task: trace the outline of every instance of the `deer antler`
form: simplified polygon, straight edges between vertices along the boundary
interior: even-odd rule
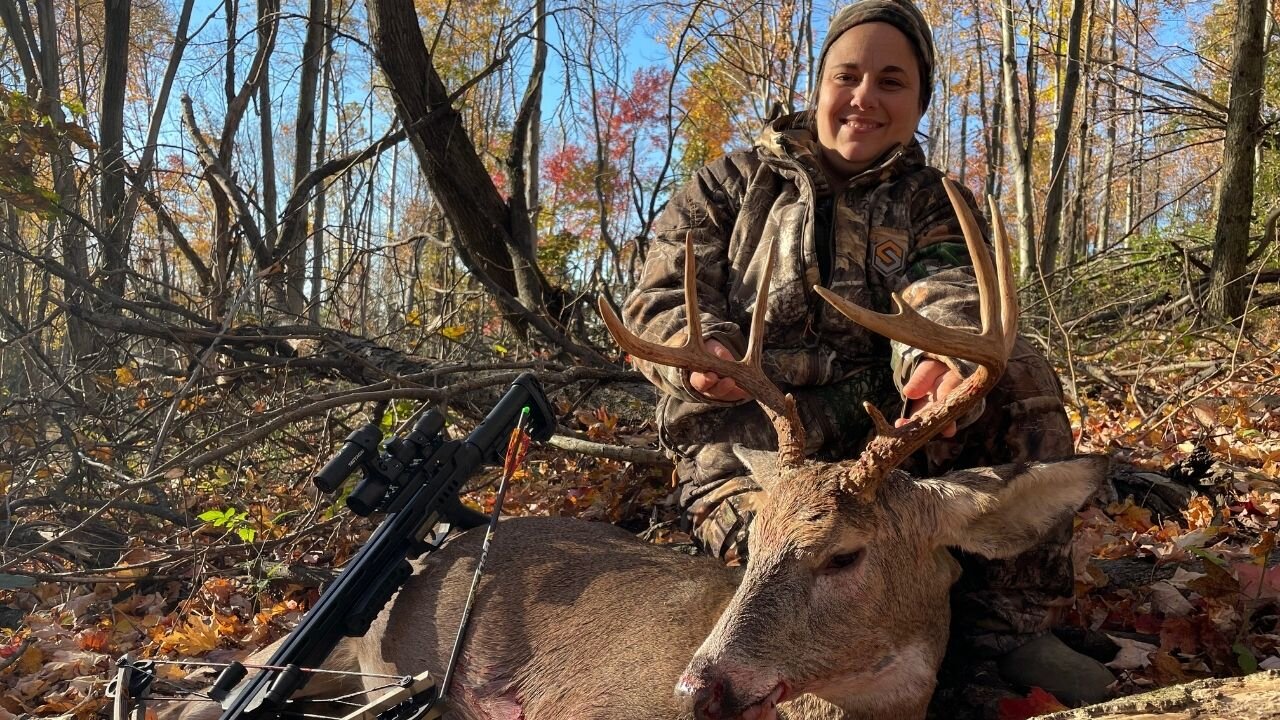
[[[757,401],[771,421],[778,437],[779,462],[785,466],[797,466],[804,461],[805,432],[793,397],[783,391],[766,376],[762,368],[764,318],[776,249],[771,243],[767,256],[765,269],[757,289],[757,297],[752,316],[748,347],[743,360],[731,361],[715,356],[705,347],[697,298],[696,266],[691,237],[687,235],[685,247],[685,272],[684,283],[687,323],[687,337],[682,347],[670,347],[644,340],[627,330],[602,297],[597,305],[606,326],[620,347],[633,356],[659,364],[692,371],[709,372],[731,378]]]
[[[985,247],[977,223],[954,183],[944,178],[944,186],[957,215],[972,259],[980,298],[981,331],[976,333],[940,325],[923,318],[895,292],[892,297],[895,313],[880,314],[855,305],[823,288],[815,286],[815,291],[844,315],[874,332],[932,354],[970,360],[979,368],[940,402],[936,402],[899,429],[892,427],[877,408],[869,402],[863,404],[877,428],[877,435],[867,446],[857,461],[852,476],[860,486],[863,498],[870,499],[889,472],[963,414],[993,388],[1003,373],[1016,336],[1018,307],[1009,254],[1007,233],[993,199],[988,198],[994,226],[995,268]]]

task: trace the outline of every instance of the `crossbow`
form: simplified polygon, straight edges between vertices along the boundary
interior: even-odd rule
[[[350,433],[342,447],[312,479],[322,491],[333,493],[358,469],[363,477],[346,499],[347,506],[361,517],[384,511],[382,523],[265,664],[253,666],[236,662],[225,664],[207,697],[222,704],[221,720],[260,720],[302,717],[290,699],[315,673],[342,638],[363,636],[380,610],[413,573],[409,560],[435,550],[450,529],[464,530],[497,521],[500,505],[489,518],[464,506],[458,497],[464,483],[484,466],[498,464],[506,457],[510,466],[513,444],[531,439],[545,442],[554,432],[555,418],[540,383],[531,372],[520,375],[481,423],[463,440],[449,440],[443,435],[445,416],[433,408],[422,415],[407,434],[382,442],[382,429],[372,422]],[[439,683],[428,674],[388,677],[383,693],[364,705],[354,706],[344,720],[429,720],[439,717],[449,671]],[[109,686],[113,720],[144,720],[159,660],[138,660],[127,654],[117,662],[116,674]],[[465,635],[465,621],[455,645],[455,657]],[[252,668],[257,670],[246,686],[238,687]]]

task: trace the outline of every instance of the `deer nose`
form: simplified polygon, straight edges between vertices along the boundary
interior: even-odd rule
[[[704,679],[688,684],[683,681],[677,686],[677,695],[683,699],[686,710],[691,709],[695,720],[721,720],[726,717],[724,710],[725,681],[721,678]]]

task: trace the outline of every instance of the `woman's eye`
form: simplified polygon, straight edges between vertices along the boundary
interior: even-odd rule
[[[831,574],[852,567],[857,564],[863,554],[861,550],[845,553],[841,553],[831,556],[821,570],[821,574]]]

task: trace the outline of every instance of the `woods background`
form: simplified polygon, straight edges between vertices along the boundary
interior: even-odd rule
[[[105,671],[102,658],[132,648],[193,657],[259,644],[296,618],[328,568],[344,560],[369,527],[311,489],[309,478],[351,428],[375,418],[390,432],[426,403],[446,403],[458,425],[474,420],[521,369],[537,369],[563,413],[557,451],[542,450],[513,492],[513,511],[579,514],[678,540],[662,507],[669,480],[647,421],[653,393],[622,361],[593,311],[597,297],[617,303],[634,283],[665,199],[704,162],[751,143],[768,117],[804,108],[831,4],[810,2],[497,2],[490,0],[258,0],[0,0],[0,486],[5,490],[3,568],[8,711],[94,713],[101,687],[74,680]],[[939,49],[938,85],[923,128],[929,161],[998,203],[1018,238],[1025,329],[1057,363],[1084,450],[1102,450],[1167,478],[1182,466],[1198,494],[1173,490],[1169,505],[1152,506],[1153,489],[1093,515],[1082,557],[1149,555],[1175,560],[1220,544],[1218,559],[1254,548],[1257,585],[1233,568],[1234,594],[1197,593],[1195,643],[1154,647],[1132,671],[1135,683],[1247,671],[1276,652],[1275,617],[1262,611],[1280,584],[1264,572],[1280,515],[1279,253],[1275,241],[1280,202],[1276,1],[1093,0],[923,3]],[[1141,619],[1145,594],[1081,607],[1081,627],[1110,625],[1152,639]],[[1233,614],[1210,613],[1202,601],[1220,598]],[[1082,594],[1107,584],[1083,570]],[[485,477],[472,499],[492,501]]]

